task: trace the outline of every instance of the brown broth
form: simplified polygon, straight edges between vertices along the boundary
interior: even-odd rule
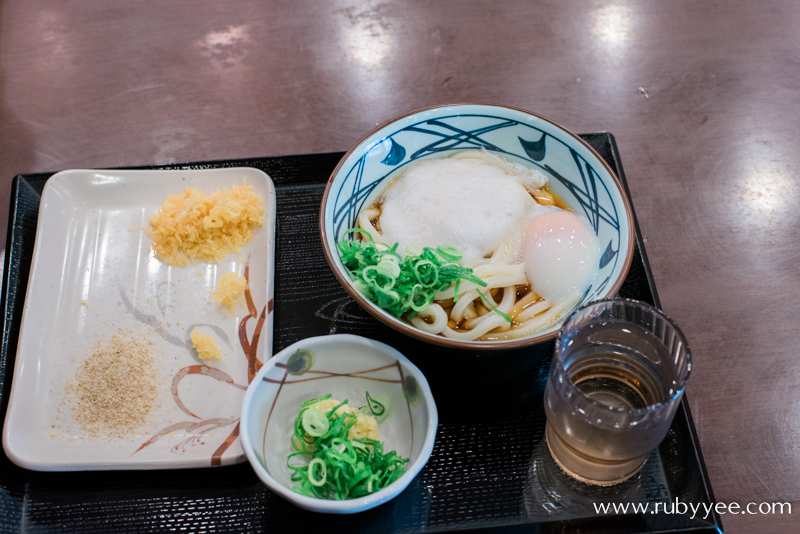
[[[534,293],[530,285],[527,284],[515,286],[516,292],[515,304],[531,293]],[[465,333],[472,330],[463,325],[470,319],[465,319],[457,322],[448,318],[448,327],[457,332]],[[441,306],[449,318],[455,303],[451,298],[445,301],[433,301]],[[491,313],[495,312],[487,308],[482,304],[477,303],[479,299],[475,299],[474,306],[480,315]],[[543,300],[538,294],[538,298],[531,300],[531,302],[523,306],[523,310]],[[510,317],[512,320],[512,328],[513,328],[523,323],[516,320],[516,315]],[[491,293],[495,299],[501,288],[494,288]],[[499,328],[487,332],[487,334],[499,332]]]
[[[524,296],[530,292],[532,288],[530,284],[526,284],[522,285],[518,285],[515,287],[516,293],[516,301],[521,300]]]
[[[552,189],[549,182],[541,188],[552,196],[554,201],[555,206],[570,212],[575,213],[573,209],[565,202],[563,198],[554,191]]]

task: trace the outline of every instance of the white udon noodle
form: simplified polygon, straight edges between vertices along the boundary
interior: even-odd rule
[[[543,329],[557,320],[579,300],[577,292],[557,303],[546,300],[532,290],[517,298],[517,286],[529,285],[522,261],[522,237],[519,230],[508,233],[496,249],[487,257],[463,266],[472,268],[475,275],[485,282],[485,287],[463,280],[459,285],[459,298],[454,303],[455,283],[449,288],[436,294],[434,302],[425,310],[416,314],[410,321],[413,326],[425,332],[463,341],[496,341],[516,339],[531,335]],[[508,174],[516,176],[532,196],[531,200],[543,205],[556,205],[552,195],[523,178],[518,167],[484,150],[469,150],[455,153],[449,158],[460,160],[476,159],[499,168]],[[359,213],[357,220],[359,228],[368,230],[376,243],[386,243],[380,231],[381,207],[367,207]],[[479,287],[482,293],[494,306],[512,319],[511,324],[483,303],[477,291]],[[493,291],[502,296],[499,303],[492,294]]]

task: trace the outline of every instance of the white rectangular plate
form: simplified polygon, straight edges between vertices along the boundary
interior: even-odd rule
[[[14,463],[26,468],[46,471],[184,468],[231,464],[246,461],[238,437],[242,395],[254,373],[271,355],[276,200],[274,185],[266,174],[252,167],[185,171],[115,170],[71,170],[58,173],[47,181],[41,200],[35,244],[3,437],[4,451]],[[153,342],[150,351],[159,365],[159,398],[145,426],[121,439],[90,437],[74,419],[65,387],[96,345],[121,330],[131,331],[137,340]],[[242,251],[230,254],[219,263],[196,262],[185,267],[170,266],[156,259],[144,230],[167,196],[182,193],[188,185],[210,193],[245,181],[264,199],[265,221]],[[248,277],[247,306],[240,306],[234,317],[209,297],[223,273],[233,271]],[[222,362],[202,362],[192,348],[189,334],[194,327],[213,337],[222,354]]]

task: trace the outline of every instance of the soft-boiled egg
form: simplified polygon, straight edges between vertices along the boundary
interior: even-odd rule
[[[600,255],[599,241],[588,220],[568,211],[556,210],[537,215],[528,225],[523,244],[523,252],[525,271],[533,290],[551,302],[558,302],[574,294],[582,295],[591,284],[597,272]]]

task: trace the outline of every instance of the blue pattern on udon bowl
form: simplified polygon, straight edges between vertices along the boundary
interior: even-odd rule
[[[565,130],[542,118],[520,110],[490,105],[455,105],[423,110],[387,124],[362,141],[349,155],[333,178],[323,211],[327,242],[339,270],[346,273],[339,259],[336,245],[347,229],[355,227],[358,213],[380,191],[381,185],[399,169],[421,158],[441,156],[465,149],[485,149],[508,160],[539,169],[549,178],[551,187],[579,214],[585,215],[591,223],[603,250],[594,282],[573,309],[587,302],[609,296],[608,292],[628,268],[625,259],[629,254],[630,234],[629,219],[618,183],[592,150]],[[560,322],[537,334],[557,332]],[[398,321],[392,315],[373,307],[391,321]]]

